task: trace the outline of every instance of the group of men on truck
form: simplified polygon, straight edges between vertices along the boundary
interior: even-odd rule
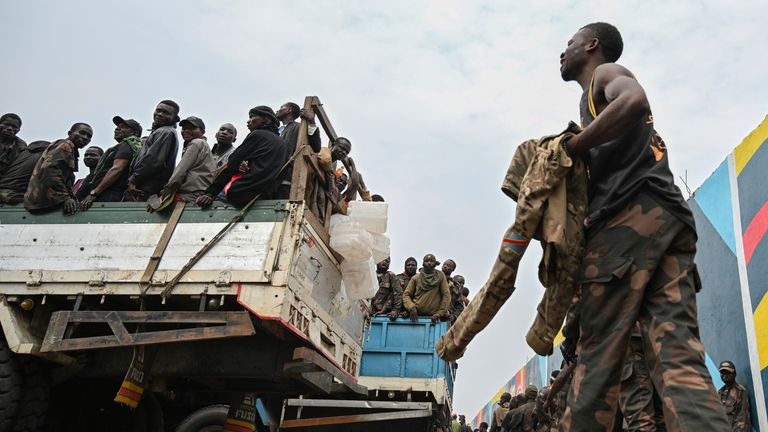
[[[389,270],[390,257],[377,264],[377,276],[379,287],[371,302],[371,311],[373,315],[388,315],[393,321],[400,317],[408,317],[414,323],[419,316],[430,317],[433,322],[440,320],[454,322],[469,301],[469,289],[464,286],[465,278],[460,275],[453,276],[456,266],[455,260],[446,259],[439,271],[436,266],[440,264],[432,253],[423,257],[422,267],[418,268],[417,260],[412,257],[406,259],[403,273],[396,275]]]
[[[115,145],[106,150],[93,146],[85,150],[84,162],[90,171],[85,178],[75,182],[75,174],[78,170],[79,152],[91,142],[94,131],[89,124],[81,122],[72,124],[66,138],[50,141],[36,141],[28,145],[18,135],[22,125],[21,117],[10,112],[0,117],[0,204],[23,204],[30,212],[47,212],[60,209],[67,215],[87,210],[96,202],[152,202],[152,196],[163,202],[182,201],[204,207],[219,199],[241,208],[253,199],[288,199],[290,193],[292,160],[299,138],[299,117],[308,122],[308,144],[331,178],[343,174],[333,170],[333,162],[340,161],[348,168],[356,166],[349,156],[352,142],[339,136],[329,148],[322,148],[314,111],[301,109],[296,103],[286,102],[276,112],[267,106],[256,106],[248,111],[248,135],[236,148],[237,130],[231,123],[221,124],[215,136],[216,142],[211,149],[206,138],[206,126],[201,118],[193,116],[181,119],[179,105],[171,100],[162,100],[155,109],[152,126],[147,136],[142,137],[144,129],[137,120],[117,116],[113,117]],[[337,189],[338,182],[332,181],[325,196],[330,195],[335,202],[334,208],[344,208],[344,201],[354,199],[355,193]],[[356,170],[343,175],[360,180],[353,184],[357,191],[365,186]],[[176,163],[179,146],[177,126],[181,128],[182,145],[181,160]],[[370,200],[370,195],[362,188],[362,198]],[[157,205],[149,205],[148,210],[157,210]]]

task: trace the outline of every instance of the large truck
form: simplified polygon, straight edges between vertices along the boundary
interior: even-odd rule
[[[257,202],[243,211],[218,202],[206,209],[178,204],[160,212],[148,213],[142,203],[97,203],[88,211],[65,216],[58,212],[32,215],[20,206],[0,206],[0,326],[0,431],[192,431],[245,430],[224,422],[233,415],[228,406],[240,403],[255,408],[255,430],[358,431],[439,430],[449,423],[453,369],[434,354],[434,341],[445,331],[444,324],[421,321],[369,319],[367,301],[351,300],[346,294],[340,270],[341,259],[329,246],[330,201],[313,202],[307,191],[324,185],[325,180],[307,143],[307,124],[302,122],[290,200]],[[317,96],[305,98],[305,108],[314,110],[331,142],[338,138]],[[131,410],[113,401],[119,395],[135,399],[139,405]]]

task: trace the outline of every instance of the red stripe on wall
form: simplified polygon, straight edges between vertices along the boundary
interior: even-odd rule
[[[768,230],[768,202],[766,202],[760,210],[756,214],[749,224],[743,235],[744,250],[746,263],[748,265],[755,250]]]

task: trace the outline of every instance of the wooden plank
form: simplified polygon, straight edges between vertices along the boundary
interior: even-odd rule
[[[307,163],[303,156],[309,154],[311,150],[308,144],[308,123],[305,119],[301,119],[300,127],[299,133],[295,151],[299,152],[293,163],[293,172],[291,182],[291,189],[289,197],[291,201],[302,201],[306,199],[306,192],[309,180],[311,179]],[[306,96],[303,109],[308,110],[312,109],[312,104],[313,98],[310,96]]]
[[[79,311],[75,312],[69,311],[68,316],[69,322],[88,323],[108,322],[108,316],[114,314],[121,322],[130,323],[168,323],[173,324],[177,323],[200,324],[226,324],[243,320],[243,317],[247,317],[247,312],[222,312],[206,311],[202,312],[196,311],[193,312],[189,311]]]
[[[340,370],[339,368],[317,352],[306,347],[299,347],[294,350],[293,360],[303,360],[317,365],[323,370],[331,374],[336,379],[349,389],[351,392],[367,396],[369,390],[364,386],[360,385],[353,380],[351,376]]]
[[[432,416],[432,410],[408,410],[406,411],[388,412],[384,413],[364,414],[301,419],[291,420],[283,420],[281,423],[281,428],[294,428],[333,425],[373,422],[382,421],[389,421],[428,417]]]
[[[333,388],[333,376],[329,373],[325,371],[317,371],[313,372],[302,372],[297,378],[316,390],[327,395],[331,395]]]
[[[142,295],[146,292],[150,285],[152,277],[160,264],[160,261],[169,243],[173,233],[180,219],[185,207],[185,202],[176,202],[174,209],[167,223],[155,249],[140,280],[140,284]]]
[[[315,105],[312,107],[321,124],[328,137],[331,142],[335,141],[338,137],[336,132],[332,125],[328,116],[319,100],[320,99],[315,98]]]
[[[432,403],[428,402],[413,402],[391,401],[346,400],[322,399],[286,399],[286,405],[289,406],[319,407],[338,408],[382,409],[407,410],[432,410]]]
[[[62,315],[58,312],[54,313],[40,352],[52,352],[108,348],[193,341],[255,335],[255,330],[247,312],[207,312],[211,314],[226,314],[226,320],[222,322],[220,318],[192,320],[190,316],[165,320],[146,318],[146,314],[151,314],[156,318],[161,314],[169,314],[161,312],[112,312],[109,318],[115,321],[111,323],[106,319],[105,311],[90,311],[91,314],[79,313],[86,316],[76,316],[74,320],[67,320],[68,315]],[[74,338],[68,339],[64,337],[64,331],[69,322],[91,323],[107,322],[115,333],[116,324],[121,325],[125,322],[140,323],[156,323],[221,324],[217,326],[141,332],[130,335],[130,341],[123,335],[119,337],[114,335]],[[207,314],[206,312],[177,312],[174,314],[197,315]],[[95,319],[93,312],[97,315],[101,315],[101,319]],[[127,314],[131,316],[127,319],[120,319]],[[70,316],[76,312],[67,312]]]
[[[126,345],[130,345],[133,341],[131,334],[127,330],[119,318],[117,313],[113,311],[107,314],[104,319],[109,325],[115,336],[120,343]]]

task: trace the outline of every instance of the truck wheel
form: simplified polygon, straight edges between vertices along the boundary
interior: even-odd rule
[[[183,420],[176,429],[176,432],[218,432],[223,431],[223,427],[228,414],[229,405],[212,405],[200,409],[194,412]]]
[[[43,366],[41,360],[37,358],[29,356],[19,357],[23,374],[23,384],[22,395],[16,415],[13,430],[15,432],[36,432],[42,429],[45,423],[48,407],[50,392],[50,382],[47,371]]]
[[[8,346],[4,336],[0,335],[0,432],[5,432],[10,431],[17,413],[19,401],[21,397],[21,390],[22,376],[14,354]]]

